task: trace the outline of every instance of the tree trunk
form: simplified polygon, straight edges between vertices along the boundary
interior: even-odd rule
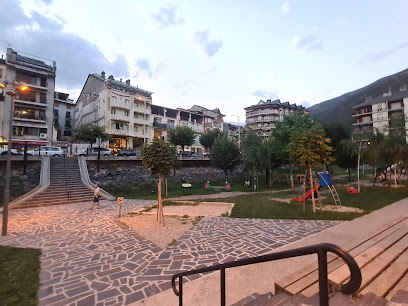
[[[268,167],[267,169],[266,167],[265,172],[266,170],[265,175],[265,185],[267,185],[269,181],[270,172]]]
[[[255,169],[254,167],[253,180],[253,185],[255,191],[257,189],[256,178]]]
[[[162,204],[162,200],[161,196],[162,190],[162,177],[163,176],[159,175],[158,190],[158,203],[157,207],[158,221],[159,224],[163,224],[164,225],[164,218]]]
[[[225,177],[226,177],[226,181],[228,181],[228,169],[224,169]]]
[[[395,188],[397,188],[397,167],[394,167],[394,178]]]
[[[165,180],[165,194],[167,198],[168,194],[168,190],[167,185],[168,187],[167,182],[167,177]]]
[[[310,165],[309,166],[309,170],[310,178],[311,188],[312,204],[313,212],[316,213],[315,199],[314,197],[313,184],[312,169]]]
[[[349,186],[351,186],[351,167],[349,167],[348,170],[349,182]]]
[[[307,211],[306,210],[305,195],[306,190],[305,192],[306,186],[306,176],[303,181],[303,189],[302,187],[303,193],[303,212]]]
[[[294,187],[293,172],[292,165],[293,164],[289,163],[290,170],[291,186],[292,191],[294,191]]]

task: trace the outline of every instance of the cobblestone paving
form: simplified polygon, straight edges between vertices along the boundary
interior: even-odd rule
[[[171,288],[171,275],[180,271],[220,262],[226,262],[251,256],[266,254],[279,247],[324,230],[339,223],[335,221],[271,220],[247,219],[205,218],[179,239],[177,243],[165,251],[123,226],[114,222],[118,212],[115,203],[103,201],[101,210],[88,211],[89,203],[16,210],[10,211],[9,222],[9,236],[0,238],[0,244],[18,247],[42,248],[40,280],[42,284],[38,294],[40,305],[126,305]],[[152,203],[151,201],[127,200],[124,207],[124,212],[136,210]],[[201,276],[193,276],[190,281]]]

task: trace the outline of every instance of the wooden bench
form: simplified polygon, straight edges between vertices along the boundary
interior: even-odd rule
[[[408,249],[408,218],[404,217],[397,223],[390,226],[377,233],[367,240],[356,242],[347,250],[355,259],[361,270],[362,276],[362,284],[357,294],[362,297],[370,292],[390,300],[399,289],[408,290]],[[309,298],[319,292],[318,275],[318,267],[317,262],[306,266],[300,270],[282,279],[275,283],[275,289],[276,293],[283,292],[292,295],[301,293]],[[350,276],[349,269],[342,259],[331,253],[328,253],[328,268],[329,290],[331,293],[340,291],[341,285],[347,282]]]

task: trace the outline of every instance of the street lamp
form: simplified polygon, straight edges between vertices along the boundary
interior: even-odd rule
[[[4,194],[3,216],[2,231],[2,236],[7,236],[8,212],[8,208],[10,196],[10,185],[11,163],[12,136],[13,125],[14,105],[15,98],[17,95],[17,89],[24,91],[28,89],[26,85],[14,82],[10,82],[12,83],[6,81],[5,83],[0,83],[0,87],[5,89],[6,94],[11,97],[11,102],[9,124],[9,135],[8,139],[7,160],[6,172]]]
[[[240,120],[238,115],[230,115],[238,118],[238,139],[239,149],[240,147],[241,142],[240,139],[240,128],[241,130],[240,124]]]

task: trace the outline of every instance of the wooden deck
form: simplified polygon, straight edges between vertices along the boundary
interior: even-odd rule
[[[352,242],[347,250],[354,258],[359,266],[362,274],[362,284],[357,294],[359,298],[371,292],[389,300],[400,290],[408,291],[408,218],[404,217],[393,222],[377,232],[371,238],[361,241],[356,241]],[[291,295],[302,294],[307,297],[311,297],[319,292],[318,277],[318,268],[316,259],[316,263],[311,264],[284,278],[275,283],[275,289],[276,293],[281,292]],[[330,293],[339,292],[342,284],[347,282],[350,276],[348,267],[341,258],[329,252],[328,257],[328,267],[329,289]]]

